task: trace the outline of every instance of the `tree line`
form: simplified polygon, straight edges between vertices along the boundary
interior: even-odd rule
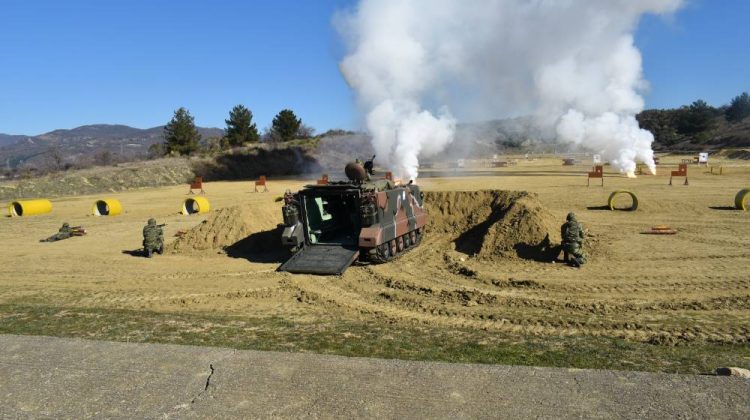
[[[151,156],[172,155],[190,155],[201,149],[213,151],[217,151],[243,146],[261,141],[270,142],[280,142],[313,137],[315,130],[311,127],[304,124],[291,109],[283,109],[273,118],[271,126],[261,136],[254,121],[252,111],[243,105],[239,104],[233,107],[225,121],[225,135],[220,138],[211,138],[203,142],[194,122],[194,118],[186,108],[182,107],[174,111],[173,118],[164,126],[164,143],[153,145],[150,150]]]
[[[703,100],[698,100],[689,105],[677,109],[657,110],[646,110],[639,114],[637,118],[641,127],[652,132],[657,143],[665,146],[669,146],[682,141],[689,140],[700,143],[706,141],[713,130],[724,124],[731,127],[741,123],[750,116],[750,95],[745,92],[731,99],[729,104],[719,107],[713,107]]]

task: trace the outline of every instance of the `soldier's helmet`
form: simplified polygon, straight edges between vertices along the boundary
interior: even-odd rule
[[[154,218],[150,218],[148,221],[148,225],[154,225],[156,224],[156,220]]]
[[[567,221],[576,221],[576,216],[573,212],[569,212],[567,216]]]
[[[68,222],[64,222],[62,226],[62,227],[68,229],[66,228],[70,228],[70,226]]]

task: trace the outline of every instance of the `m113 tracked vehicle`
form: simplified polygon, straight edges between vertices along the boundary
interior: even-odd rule
[[[407,185],[399,185],[391,179],[370,180],[373,165],[372,160],[363,164],[358,161],[347,164],[345,170],[348,181],[330,182],[324,179],[316,185],[309,185],[297,193],[285,192],[283,214],[285,227],[282,236],[282,243],[294,252],[293,256],[278,269],[281,271],[312,274],[341,274],[357,259],[374,263],[387,262],[419,244],[422,238],[427,220],[427,213],[423,207],[423,195],[418,186],[411,182]]]

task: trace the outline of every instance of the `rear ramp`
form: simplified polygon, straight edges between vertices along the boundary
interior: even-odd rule
[[[289,260],[279,267],[279,271],[301,274],[338,275],[342,274],[359,256],[359,250],[355,247],[346,247],[339,245],[313,245],[305,247],[292,256]]]

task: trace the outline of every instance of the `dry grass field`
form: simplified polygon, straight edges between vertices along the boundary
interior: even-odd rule
[[[711,175],[705,167],[690,166],[688,187],[679,179],[670,187],[666,175],[682,157],[663,158],[659,175],[630,179],[608,172],[603,189],[596,181],[586,187],[587,164],[564,168],[556,158],[520,162],[516,167],[492,169],[468,168],[456,173],[426,172],[419,182],[427,192],[450,191],[453,204],[442,207],[443,217],[432,224],[422,245],[388,265],[354,265],[342,277],[323,277],[275,272],[283,256],[274,250],[281,203],[274,201],[287,189],[295,190],[314,180],[269,180],[270,193],[253,193],[250,182],[220,182],[205,185],[213,211],[240,205],[234,213],[250,231],[236,234],[255,238],[250,253],[222,249],[220,239],[201,250],[179,248],[150,260],[129,254],[140,247],[142,225],[150,216],[167,225],[165,233],[169,243],[176,232],[191,229],[211,216],[178,214],[188,186],[168,187],[113,194],[123,203],[125,214],[114,217],[89,217],[93,201],[106,195],[54,199],[54,213],[35,217],[0,218],[3,246],[0,255],[0,332],[75,336],[130,341],[157,341],[267,349],[329,352],[351,355],[691,372],[706,372],[720,364],[750,367],[750,214],[732,209],[734,196],[740,189],[750,187],[750,166],[738,161],[711,162],[724,167],[724,175]],[[559,226],[569,211],[575,211],[589,233],[589,263],[579,270],[562,264],[510,256],[468,253],[453,242],[467,229],[481,230],[488,210],[483,207],[494,190],[529,191],[542,204],[552,242],[559,241]],[[637,194],[641,205],[636,212],[602,210],[614,189],[627,189]],[[63,221],[85,226],[90,234],[55,243],[38,242],[56,231]],[[676,235],[643,235],[652,226],[666,224],[679,231]],[[211,221],[211,227],[233,222],[227,217]],[[428,207],[436,211],[442,205],[433,198]]]

